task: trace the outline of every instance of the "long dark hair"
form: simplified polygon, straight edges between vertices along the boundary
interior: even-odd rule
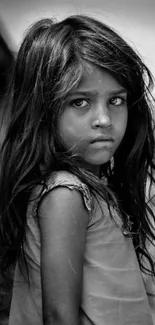
[[[113,30],[101,22],[86,16],[77,15],[69,17],[59,23],[49,19],[44,19],[34,24],[28,31],[22,44],[17,57],[7,105],[7,123],[6,134],[1,151],[0,190],[0,238],[1,268],[4,270],[13,265],[19,256],[25,237],[26,213],[28,201],[33,187],[37,184],[44,184],[52,171],[65,169],[72,172],[88,185],[92,192],[99,195],[107,201],[111,200],[115,206],[120,208],[124,224],[126,224],[128,215],[133,223],[132,232],[138,234],[132,237],[140,265],[144,269],[141,257],[146,256],[149,260],[153,269],[153,262],[147,250],[146,240],[153,242],[155,238],[154,232],[150,222],[150,214],[154,221],[154,214],[146,201],[146,182],[149,176],[152,184],[154,168],[154,142],[152,110],[153,99],[151,95],[151,88],[153,84],[151,73],[133,49]],[[86,62],[107,70],[128,90],[128,123],[126,133],[121,145],[115,154],[113,164],[109,162],[101,167],[101,180],[94,176],[89,172],[76,167],[73,156],[65,150],[57,130],[58,119],[62,111],[67,93],[77,85],[82,75]],[[105,186],[102,180],[103,175],[107,177],[109,187]],[[118,205],[114,198],[117,197]],[[44,168],[40,169],[41,164]]]

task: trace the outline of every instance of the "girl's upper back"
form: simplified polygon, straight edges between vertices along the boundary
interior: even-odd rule
[[[27,276],[26,270],[24,262],[20,260],[22,268],[23,276],[20,272],[19,265],[16,266],[15,279],[9,325],[29,325],[31,324],[36,325],[43,324],[42,317],[42,294],[40,269],[41,245],[40,230],[37,211],[38,211],[38,205],[43,198],[43,196],[56,187],[65,186],[71,190],[78,190],[82,195],[84,203],[89,215],[89,220],[87,228],[84,257],[83,276],[83,284],[81,304],[80,309],[81,323],[84,325],[88,324],[101,325],[122,325],[139,324],[152,325],[152,321],[149,306],[136,256],[131,239],[124,236],[121,229],[122,223],[121,219],[115,210],[111,207],[116,224],[111,220],[107,204],[102,200],[96,200],[91,194],[87,186],[71,173],[62,171],[53,173],[48,182],[46,188],[38,199],[30,202],[28,207],[27,214],[26,241],[24,246],[24,250],[29,272],[29,286],[26,280]],[[39,191],[39,186],[34,193],[34,198]]]

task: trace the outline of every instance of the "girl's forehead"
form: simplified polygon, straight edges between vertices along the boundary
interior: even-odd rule
[[[111,73],[107,70],[101,67],[96,66],[92,64],[86,63],[84,67],[79,81],[77,85],[76,86],[76,90],[81,91],[79,90],[87,91],[87,90],[91,91],[91,90],[102,93],[103,90],[108,91],[118,91],[123,88],[124,88],[124,93],[126,90]]]
[[[101,70],[101,68],[96,66],[95,65],[91,63],[85,62],[83,66],[83,75],[81,76],[86,75],[90,75],[91,76],[94,72],[96,69]]]

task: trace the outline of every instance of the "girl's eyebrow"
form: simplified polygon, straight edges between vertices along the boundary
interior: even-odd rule
[[[127,89],[125,88],[120,88],[122,89],[112,91],[111,93],[110,91],[110,95],[118,95],[123,94],[127,95]]]
[[[91,90],[87,91],[76,90],[73,92],[71,92],[67,94],[67,97],[76,96],[76,95],[87,96],[85,97],[90,96],[94,96],[98,94],[98,92],[96,91]],[[125,88],[121,88],[117,90],[113,90],[107,94],[111,95],[109,96],[114,95],[127,94],[127,90]]]

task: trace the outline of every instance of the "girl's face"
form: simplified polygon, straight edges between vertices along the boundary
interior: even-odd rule
[[[108,162],[114,154],[123,139],[126,130],[128,117],[127,100],[127,92],[110,73],[103,69],[102,70],[95,66],[90,65],[84,72],[80,82],[76,88],[68,94],[64,108],[64,110],[59,119],[58,127],[63,143],[68,150],[82,158],[83,163],[79,166],[92,170],[94,173],[98,173],[101,165]]]

